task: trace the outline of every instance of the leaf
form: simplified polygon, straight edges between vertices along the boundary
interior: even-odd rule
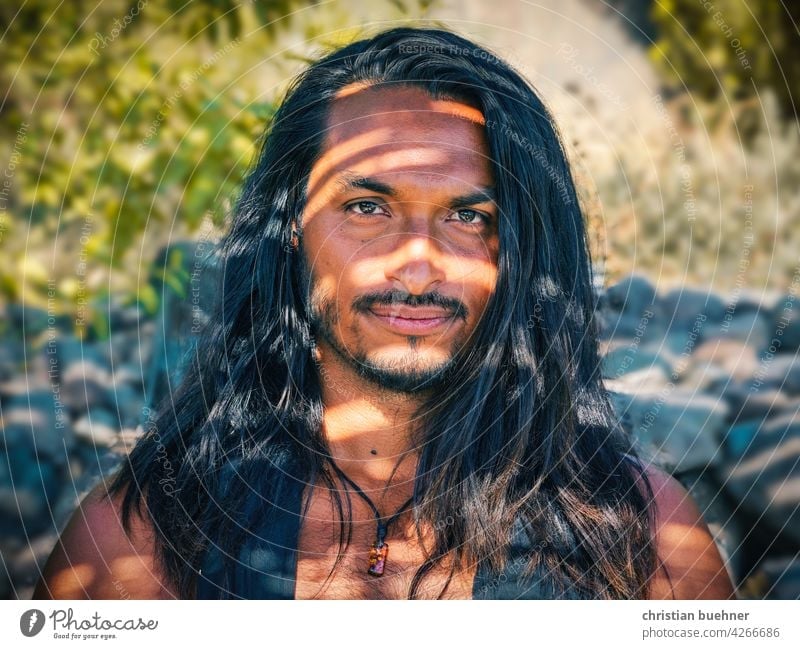
[[[154,287],[150,284],[145,284],[139,288],[137,295],[137,299],[144,309],[147,314],[152,316],[156,314],[159,308],[159,297]]]

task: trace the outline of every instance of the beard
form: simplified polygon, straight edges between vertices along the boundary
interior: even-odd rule
[[[323,290],[310,272],[304,254],[298,250],[300,286],[306,313],[311,330],[316,339],[323,341],[347,364],[352,367],[359,377],[387,391],[409,394],[425,394],[452,383],[456,367],[456,354],[451,350],[458,349],[463,343],[462,336],[456,336],[448,356],[443,360],[427,358],[419,349],[420,336],[405,335],[407,347],[406,352],[382,354],[371,352],[363,344],[364,338],[355,319],[349,328],[354,344],[347,346],[341,336],[340,309],[335,296]],[[361,299],[349,308],[354,318],[367,310],[365,301]],[[466,309],[459,304],[458,315],[463,318]]]

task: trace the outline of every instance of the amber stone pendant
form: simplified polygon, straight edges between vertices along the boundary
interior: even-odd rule
[[[385,565],[388,553],[388,544],[384,543],[374,543],[370,551],[369,560],[369,565],[368,574],[375,576],[383,576]]]

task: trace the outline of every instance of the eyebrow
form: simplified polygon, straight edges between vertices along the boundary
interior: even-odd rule
[[[356,189],[364,189],[396,198],[398,193],[392,186],[373,178],[363,176],[356,173],[346,171],[340,174],[336,182],[337,189],[343,193]],[[469,193],[455,197],[450,201],[449,209],[455,209],[485,202],[496,202],[494,186],[481,187]]]

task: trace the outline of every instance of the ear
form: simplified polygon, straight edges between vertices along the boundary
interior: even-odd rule
[[[302,235],[301,231],[295,227],[292,227],[290,245],[292,249],[297,250],[299,245],[300,239]]]

